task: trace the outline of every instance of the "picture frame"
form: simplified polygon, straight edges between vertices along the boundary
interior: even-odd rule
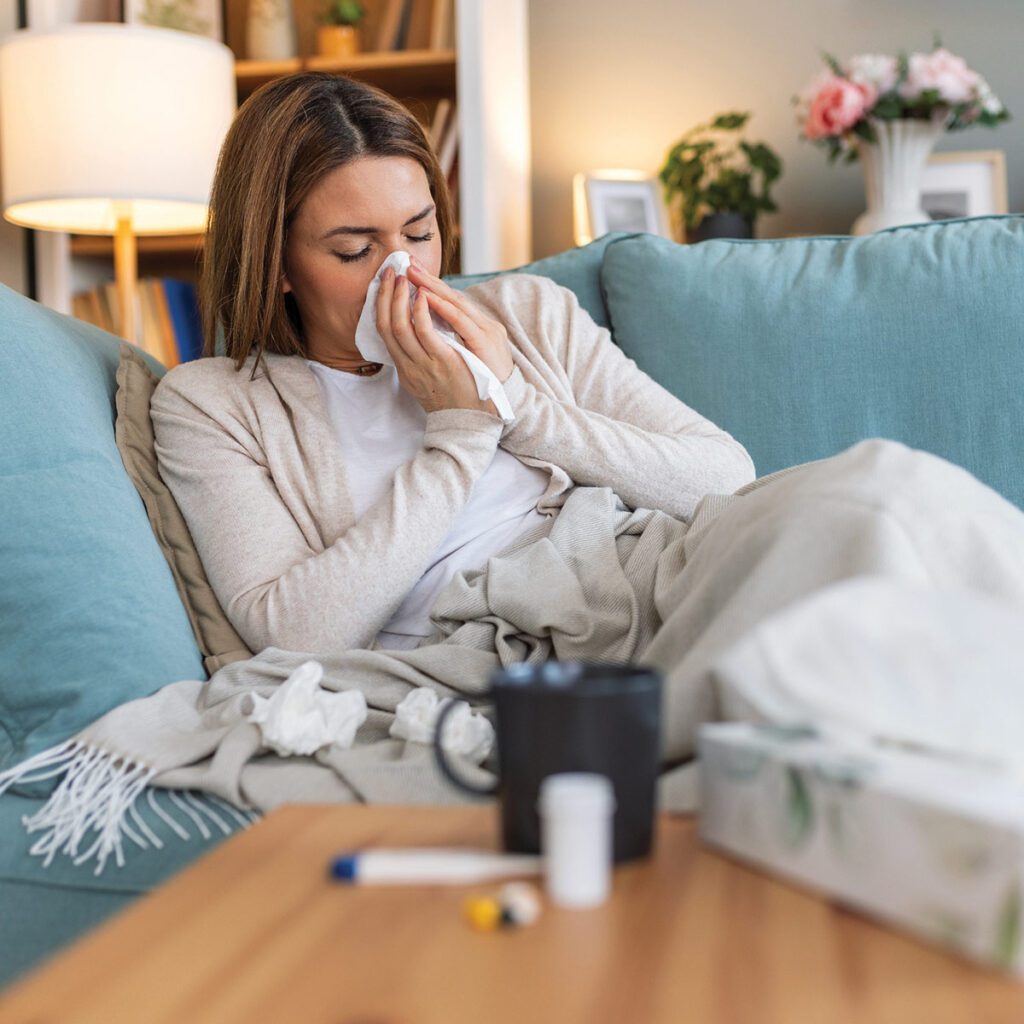
[[[949,151],[931,154],[922,177],[921,206],[933,220],[1008,213],[1006,160],[1003,150],[977,150],[973,151]]]
[[[126,24],[166,28],[198,34],[222,43],[226,42],[225,33],[224,0],[122,0],[122,21]]]
[[[661,184],[657,177],[643,171],[622,169],[609,169],[577,173],[573,179],[574,236],[577,245],[583,245],[611,231],[635,231],[656,234],[666,238],[672,237],[668,214],[664,203]]]
[[[123,0],[21,0],[25,12],[24,27],[41,27],[50,25],[83,22],[121,22],[121,11]]]

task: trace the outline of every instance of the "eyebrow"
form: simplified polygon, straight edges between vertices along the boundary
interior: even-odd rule
[[[355,234],[359,235],[379,233],[382,229],[372,227],[350,226],[341,226],[331,230],[321,237],[322,241],[334,235],[343,234]],[[434,203],[430,205],[404,223],[403,227],[408,226],[424,218],[434,210]]]

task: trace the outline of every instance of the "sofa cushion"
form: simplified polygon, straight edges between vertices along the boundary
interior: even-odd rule
[[[771,240],[712,240],[685,246],[651,235],[634,235],[609,243],[600,275],[616,342],[641,368],[692,407],[735,436],[750,452],[759,475],[836,453],[859,440],[879,435],[935,453],[964,467],[1018,505],[1024,506],[1024,468],[1019,441],[1024,432],[1024,215],[968,218],[893,228],[866,237],[828,236]]]
[[[619,240],[637,237],[635,232],[609,232],[588,244],[540,259],[506,272],[536,274],[546,276],[575,293],[582,308],[586,310],[597,324],[604,327],[609,327],[608,312],[601,292],[600,271],[606,250],[610,244]],[[501,272],[467,275],[450,275],[444,279],[448,284],[463,290],[475,284],[488,280]]]
[[[96,327],[55,312],[0,285],[0,506],[5,514],[0,539],[0,770],[67,738],[114,707],[182,679],[206,679],[202,659],[168,565],[153,534],[144,507],[123,466],[114,438],[114,399],[119,340]],[[21,783],[23,793],[48,793],[56,781]],[[160,363],[146,359],[155,374],[164,372]]]
[[[155,536],[171,569],[179,596],[186,610],[197,643],[203,655],[205,669],[210,676],[224,665],[253,656],[225,615],[210,585],[187,526],[173,496],[160,476],[154,445],[154,433],[149,411],[152,395],[160,377],[150,369],[138,348],[122,342],[117,376],[115,439],[126,469],[143,501]]]

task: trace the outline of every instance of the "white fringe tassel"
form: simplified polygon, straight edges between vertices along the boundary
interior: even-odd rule
[[[119,867],[124,865],[122,833],[143,849],[164,847],[162,842],[140,816],[135,802],[156,773],[155,769],[72,739],[42,752],[0,774],[0,796],[14,783],[37,781],[64,773],[64,778],[37,813],[22,819],[28,833],[44,830],[43,834],[31,847],[29,853],[44,857],[43,866],[48,867],[57,852],[67,853],[77,866],[95,856],[97,864],[94,874],[99,876],[112,852]],[[184,790],[185,800],[175,790],[166,790],[170,800],[190,817],[204,840],[213,834],[198,810],[227,836],[233,829],[205,800],[214,803],[246,828],[260,818],[257,813],[237,808],[223,800],[205,792],[198,797]],[[152,787],[147,792],[150,808],[184,841],[191,839],[190,833],[156,804]],[[98,834],[86,851],[79,853],[79,846],[90,828]],[[142,836],[127,822],[129,813]]]

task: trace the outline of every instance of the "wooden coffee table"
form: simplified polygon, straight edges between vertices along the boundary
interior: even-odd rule
[[[533,927],[489,933],[475,932],[460,915],[467,892],[497,892],[498,884],[452,887],[350,888],[328,880],[325,867],[334,853],[361,846],[437,845],[497,847],[497,823],[493,807],[293,805],[277,809],[254,827],[230,839],[8,989],[0,1003],[0,1022],[244,1022],[360,1024],[562,1024],[657,1024],[661,1022],[931,1024],[1024,1021],[1024,986],[830,905],[820,898],[747,868],[699,844],[695,818],[660,817],[654,857],[615,869],[611,900],[597,910],[546,909]]]

